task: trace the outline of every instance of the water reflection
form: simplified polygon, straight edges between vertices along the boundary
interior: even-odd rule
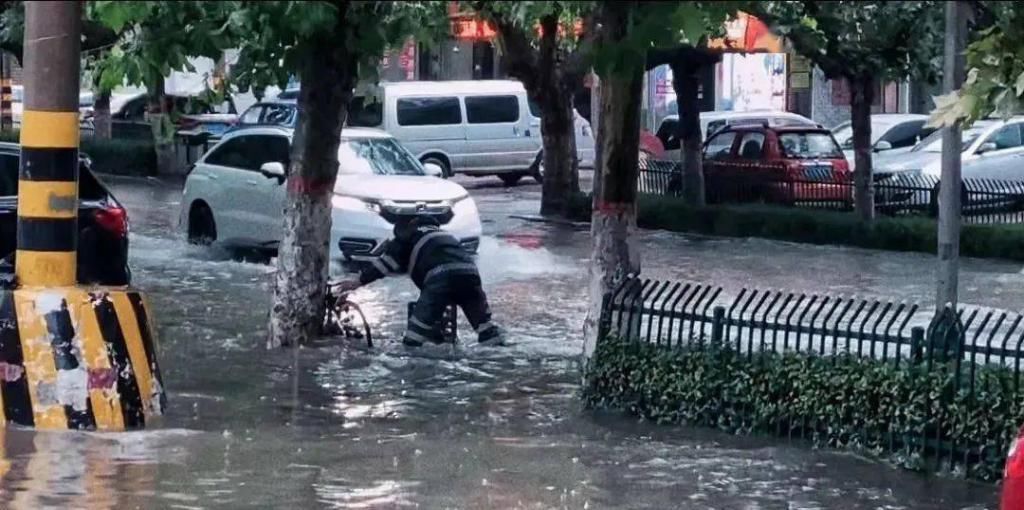
[[[172,430],[105,434],[82,432],[41,432],[11,428],[0,430],[0,507],[7,509],[73,508],[106,509],[144,507],[157,490],[158,463],[176,461],[174,451],[166,446],[189,432]]]

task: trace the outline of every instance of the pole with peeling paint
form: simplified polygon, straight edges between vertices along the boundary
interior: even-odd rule
[[[156,359],[156,345],[147,302],[141,294],[126,288],[78,287],[76,281],[79,155],[78,98],[82,3],[77,1],[25,2],[25,108],[22,121],[15,273],[18,289],[0,289],[0,422],[45,429],[82,429],[119,430],[144,427],[163,412],[165,396]]]
[[[25,6],[25,83],[21,138],[22,149],[19,178],[16,268],[17,279],[23,286],[73,286],[76,282],[76,257],[78,206],[79,87],[81,18],[81,3],[76,1],[27,2]]]

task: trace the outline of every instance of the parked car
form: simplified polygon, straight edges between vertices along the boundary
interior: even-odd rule
[[[999,181],[1008,182],[1006,186],[1008,191],[1018,188],[1024,179],[1024,115],[1006,121],[989,119],[978,121],[962,133],[961,171],[963,179],[985,179],[996,181],[986,186],[986,192],[972,193],[964,187],[960,198],[966,207],[997,205],[1006,198],[999,195]],[[876,203],[891,205],[907,204],[908,206],[926,204],[936,205],[939,178],[941,174],[941,132],[936,131],[906,152],[894,154],[881,153],[876,156],[873,166],[875,181],[886,185],[876,196]],[[921,188],[920,182],[927,182],[935,187],[908,191],[908,187]]]
[[[79,177],[78,256],[77,279],[79,283],[119,286],[130,284],[130,271],[128,263],[128,218],[125,209],[91,171],[91,162],[87,155],[80,153],[79,164]],[[0,172],[4,176],[0,181],[0,211],[5,212],[0,217],[0,258],[15,252],[16,248],[18,178],[21,147],[16,143],[0,143]]]
[[[933,133],[935,129],[926,126],[928,116],[917,114],[874,114],[870,116],[871,130],[871,142],[874,152],[908,150]],[[833,135],[840,144],[851,167],[854,167],[852,123],[848,121],[838,125],[832,129]]]
[[[213,105],[194,96],[185,96],[167,95],[168,99],[176,115],[176,128],[180,131],[195,131],[207,133],[214,138],[221,136],[239,120],[231,96],[227,96],[221,105]],[[146,115],[149,108],[149,97],[144,91],[135,93],[111,95],[110,105],[112,128],[116,137],[148,136],[151,132]],[[83,109],[84,124],[90,126],[93,113],[92,108]]]
[[[1000,510],[1013,510],[1024,509],[1024,429],[1020,430],[1017,437],[1012,443],[1009,449],[1003,475],[1000,504]]]
[[[818,126],[813,121],[795,113],[767,110],[742,112],[725,111],[703,112],[699,114],[703,140],[708,140],[716,132],[726,126],[742,124],[750,124],[761,125],[767,122],[773,125],[782,126],[788,125],[805,126]],[[682,141],[677,136],[679,120],[678,115],[668,115],[661,121],[656,136],[664,146],[664,159],[679,160]]]
[[[765,124],[759,125],[736,124],[722,128],[707,141],[704,148],[704,169],[707,185],[708,200],[712,202],[759,201],[793,204],[799,202],[852,202],[851,171],[838,144],[827,129],[819,127]]]
[[[339,149],[339,172],[332,201],[331,255],[333,259],[364,260],[379,255],[383,242],[391,236],[394,224],[400,216],[429,214],[437,218],[443,228],[459,238],[467,250],[476,252],[482,228],[475,202],[462,187],[453,182],[427,175],[423,165],[393,137],[379,130],[345,127]],[[263,126],[237,130],[228,134],[196,163],[185,183],[179,224],[191,242],[197,244],[220,243],[227,246],[275,250],[282,238],[286,172],[294,130],[286,127]]]

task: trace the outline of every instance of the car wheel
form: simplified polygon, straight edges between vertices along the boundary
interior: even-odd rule
[[[206,204],[197,204],[192,207],[189,217],[188,242],[191,244],[204,246],[212,244],[216,239],[216,227],[212,212]]]
[[[543,183],[545,168],[543,155],[543,151],[537,155],[537,156],[534,162],[531,166],[529,172],[533,179],[538,183]]]
[[[442,158],[435,156],[427,156],[421,160],[421,163],[425,165],[425,164],[432,163],[438,166],[442,169],[443,173],[442,175],[446,179],[453,177],[453,173],[447,161]]]
[[[498,176],[506,186],[514,186],[520,181],[524,174],[516,172],[518,173],[509,173],[499,174]]]

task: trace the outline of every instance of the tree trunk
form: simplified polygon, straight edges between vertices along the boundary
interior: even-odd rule
[[[541,214],[566,217],[568,213],[569,197],[579,191],[578,165],[575,132],[575,120],[572,103],[575,84],[567,75],[558,42],[558,11],[556,6],[556,12],[541,19],[541,38],[538,49],[532,47],[530,29],[501,17],[495,19],[505,47],[506,64],[509,75],[521,81],[526,89],[531,99],[540,108],[543,157],[543,180],[541,206]]]
[[[642,66],[630,71],[621,71],[601,77],[600,106],[600,120],[597,142],[600,159],[596,163],[591,231],[592,239],[592,255],[590,268],[589,307],[584,326],[584,356],[589,359],[597,345],[602,303],[618,286],[627,275],[640,273],[639,254],[633,245],[632,233],[636,228],[636,206],[641,103],[642,99]],[[604,18],[608,38],[625,38],[627,16],[618,15]],[[616,6],[612,6],[608,10],[617,10]]]
[[[674,79],[673,84],[677,97],[679,122],[678,127],[678,134],[681,144],[681,152],[680,157],[683,175],[683,199],[688,205],[701,207],[706,204],[705,182],[702,164],[702,136],[699,117],[699,80],[697,72],[701,67],[674,64],[672,67]]]
[[[148,119],[153,136],[154,145],[157,161],[157,175],[169,175],[175,172],[177,163],[174,151],[174,137],[175,127],[171,117],[172,112],[167,102],[164,90],[164,80],[161,76],[149,89],[149,100]]]
[[[96,91],[94,95],[95,96],[93,108],[93,123],[94,133],[93,135],[95,139],[111,139],[112,135],[112,124],[110,106],[111,92]]]
[[[305,343],[320,334],[324,312],[324,296],[329,264],[329,243],[331,227],[331,199],[338,169],[338,151],[341,129],[347,114],[347,105],[351,97],[357,71],[356,62],[349,49],[344,44],[345,38],[316,40],[300,72],[301,87],[298,100],[299,116],[292,149],[284,214],[284,235],[279,247],[274,296],[269,325],[268,348]]]
[[[575,133],[575,121],[571,98],[571,94],[561,90],[556,90],[549,96],[547,101],[540,103],[542,113],[543,153],[544,174],[542,188],[541,215],[567,217],[569,210],[569,198],[579,191],[578,163]]]
[[[862,77],[848,79],[851,93],[851,118],[855,165],[854,177],[855,183],[855,207],[858,214],[863,221],[870,222],[874,219],[874,200],[871,135],[871,107],[874,97],[874,80],[870,77]]]

